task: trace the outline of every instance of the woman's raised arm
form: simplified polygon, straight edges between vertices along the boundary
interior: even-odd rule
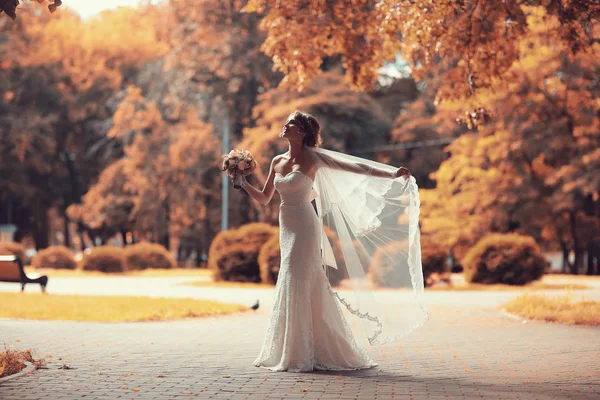
[[[274,185],[274,178],[275,174],[274,167],[280,156],[275,156],[271,163],[268,176],[262,191],[254,187],[249,183],[247,181],[245,177],[243,177],[242,182],[242,187],[248,193],[250,197],[257,201],[262,205],[267,205],[271,200],[273,196],[275,190]]]
[[[377,177],[394,179],[401,176],[410,175],[410,171],[406,167],[401,167],[394,171],[388,171],[372,167],[368,165],[358,162],[354,162],[336,159],[333,158],[325,154],[320,154],[326,167],[346,171],[364,175],[376,176]]]

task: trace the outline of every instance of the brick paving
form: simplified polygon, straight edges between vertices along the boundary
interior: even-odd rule
[[[490,305],[514,294],[500,294],[500,300],[485,293],[428,293],[431,319],[424,328],[409,336],[400,345],[366,349],[380,365],[372,370],[345,372],[281,373],[254,367],[252,363],[260,348],[270,310],[272,290],[244,292],[240,298],[247,300],[261,298],[261,308],[257,311],[219,317],[180,321],[118,324],[0,320],[0,341],[15,349],[34,349],[37,356],[47,358],[48,368],[0,384],[0,399],[267,399],[441,399],[464,398],[503,399],[600,399],[600,329],[523,321],[502,315]],[[233,298],[236,292],[228,291],[217,296]],[[65,363],[75,368],[68,370],[58,369]]]

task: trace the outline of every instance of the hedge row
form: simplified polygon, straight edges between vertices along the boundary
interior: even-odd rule
[[[97,271],[111,273],[147,269],[151,268],[168,269],[176,267],[176,261],[169,251],[160,245],[151,243],[139,243],[123,248],[111,246],[101,246],[92,248],[89,252],[84,255],[78,267],[87,271]],[[63,246],[51,246],[38,252],[32,261],[32,266],[39,268],[69,269],[73,270],[77,268],[78,264],[71,250]]]

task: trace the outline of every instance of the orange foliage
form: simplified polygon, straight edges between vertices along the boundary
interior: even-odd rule
[[[267,31],[268,36],[262,47],[263,51],[273,59],[275,67],[286,75],[282,84],[302,89],[307,87],[309,81],[319,74],[323,58],[341,54],[348,80],[361,89],[371,88],[376,80],[379,68],[387,61],[393,61],[398,52],[412,64],[414,77],[423,78],[444,59],[453,60],[453,66],[446,74],[445,83],[438,91],[438,99],[470,97],[480,88],[494,87],[507,77],[505,73],[520,56],[518,41],[531,32],[524,6],[539,6],[558,20],[559,26],[557,40],[564,44],[572,54],[588,51],[591,40],[597,40],[591,29],[600,16],[600,6],[597,1],[552,0],[548,1],[505,0],[500,7],[495,1],[406,0],[398,1],[349,0],[330,2],[319,0],[302,1],[250,0],[244,10],[264,14],[261,26]]]
[[[528,32],[516,45],[520,52],[519,57],[506,72],[512,77],[502,90],[480,90],[476,96],[478,102],[496,111],[495,118],[475,134],[465,134],[447,148],[452,155],[433,176],[438,185],[435,190],[422,192],[423,230],[450,246],[468,246],[488,232],[517,231],[532,235],[554,247],[571,248],[578,253],[600,234],[600,183],[597,172],[600,165],[600,121],[597,114],[600,104],[599,66],[600,44],[596,43],[586,51],[573,56],[570,48],[559,39],[563,28],[557,17],[546,13],[543,8],[528,9]],[[443,107],[458,109],[461,104],[448,102]]]
[[[4,12],[8,16],[14,20],[16,19],[16,11],[19,4],[19,0],[0,0],[0,13]],[[53,0],[49,2],[48,9],[50,13],[54,13],[58,8],[58,7],[62,5],[62,0]],[[46,2],[46,0],[29,0],[42,4]]]

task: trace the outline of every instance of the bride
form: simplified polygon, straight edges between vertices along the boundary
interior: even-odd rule
[[[338,267],[323,229],[323,217],[328,214],[346,217],[344,224],[338,219],[337,233],[341,242],[345,237],[341,235],[349,225],[354,237],[371,238],[367,232],[376,232],[381,225],[379,218],[385,204],[370,213],[366,198],[381,199],[381,203],[391,203],[384,195],[370,196],[371,189],[361,189],[374,182],[386,186],[378,193],[390,193],[391,182],[401,177],[400,181],[414,180],[407,168],[375,168],[376,163],[330,151],[317,149],[321,142],[320,125],[315,117],[296,110],[288,118],[279,136],[289,141],[289,152],[273,158],[264,188],[259,190],[243,179],[242,188],[255,200],[264,205],[268,205],[276,189],[281,197],[279,216],[281,261],[273,306],[263,346],[253,365],[276,371],[302,372],[316,370],[352,370],[370,368],[378,365],[359,347],[337,301],[323,266]],[[375,308],[353,309],[349,302],[336,296],[353,314],[377,324],[378,329],[370,339],[371,344],[379,342],[377,336],[384,330]],[[343,206],[344,202],[357,194],[364,198],[362,209]],[[344,250],[345,266],[351,279],[356,276],[352,267],[353,251]],[[312,199],[317,199],[317,214],[311,203]],[[344,199],[336,201],[336,194]],[[382,242],[374,247],[382,247]]]

